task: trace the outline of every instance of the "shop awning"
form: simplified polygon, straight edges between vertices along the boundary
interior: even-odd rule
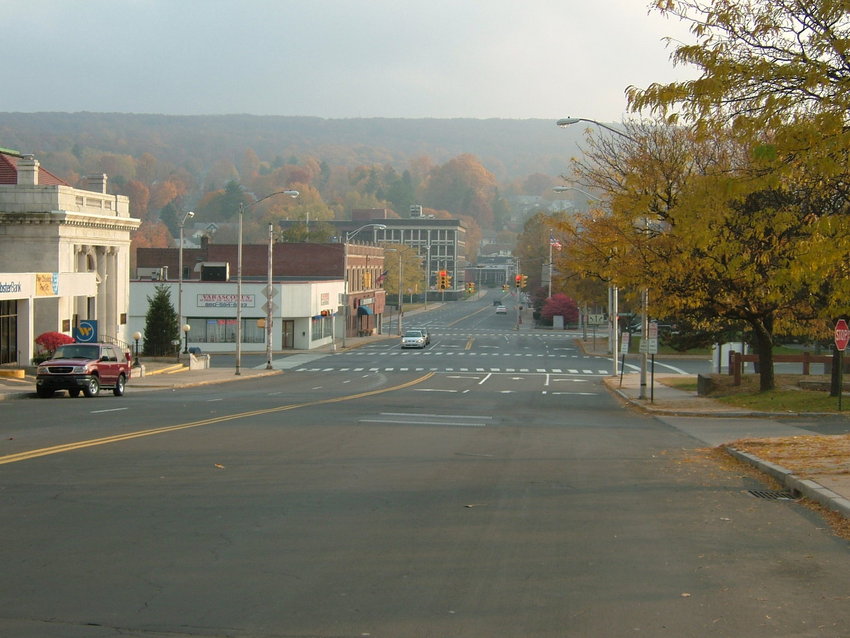
[[[357,308],[357,312],[358,316],[367,315],[372,315],[373,313],[372,309],[367,306],[360,306]]]

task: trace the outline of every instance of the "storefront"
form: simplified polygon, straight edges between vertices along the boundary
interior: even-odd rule
[[[96,298],[98,288],[95,273],[0,273],[0,364],[30,365],[35,352],[35,338],[44,331],[60,331],[70,335],[80,318],[74,311],[77,306],[77,300]]]
[[[340,310],[339,302],[344,290],[344,283],[340,279],[331,281],[277,282],[272,284],[274,304],[272,311],[272,350],[277,351],[289,349],[310,350],[333,342],[335,331],[339,339],[343,322],[337,320]],[[237,287],[236,282],[194,281],[183,281],[182,286],[182,324],[189,326],[188,345],[207,353],[234,352],[236,347],[237,325],[236,311]],[[242,352],[266,352],[267,283],[243,282],[241,304]],[[179,282],[131,281],[129,331],[144,333],[149,298],[155,297],[157,286],[167,286],[172,305],[176,310],[181,306],[178,302]]]

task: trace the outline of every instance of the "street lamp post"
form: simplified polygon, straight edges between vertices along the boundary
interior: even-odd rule
[[[188,354],[188,338],[191,327],[189,324],[185,324],[181,327],[184,334],[184,354]]]
[[[187,220],[194,217],[194,212],[188,210],[179,223],[179,233],[178,274],[178,325],[183,324],[183,314],[182,303],[183,299],[182,295],[183,273],[183,259],[184,237],[184,227]]]
[[[343,319],[344,323],[342,333],[342,348],[345,349],[347,332],[349,320],[349,300],[348,296],[349,286],[348,261],[348,247],[350,240],[354,238],[358,233],[367,228],[373,228],[379,230],[384,230],[388,227],[384,224],[374,223],[370,223],[362,226],[350,232],[346,232],[344,243],[344,255],[343,266],[344,290],[343,294],[344,300],[344,306]]]
[[[632,142],[636,142],[636,140],[623,132],[592,119],[567,117],[557,121],[556,125],[563,128],[582,121],[593,124]],[[617,373],[617,358],[618,354],[616,346],[619,339],[618,320],[617,322],[618,290],[614,286],[609,293],[611,295],[613,310],[608,313],[614,312],[612,332],[614,336],[612,356],[615,377]],[[640,388],[639,399],[646,399],[648,357],[646,348],[642,346],[640,356]],[[641,297],[643,318],[642,323],[642,345],[646,342],[648,334],[648,287],[644,287]],[[570,187],[559,187],[565,190],[570,189],[577,190],[587,195],[584,191]]]
[[[237,271],[236,327],[236,354],[235,375],[241,375],[241,355],[242,333],[242,250],[243,228],[243,218],[245,209],[250,208],[271,197],[282,194],[288,195],[293,198],[297,198],[300,193],[296,190],[285,190],[272,193],[261,198],[246,206],[240,201],[238,225]]]
[[[143,334],[139,331],[135,331],[132,336],[135,342],[135,359],[133,365],[136,368],[140,367],[139,356],[139,341]]]
[[[431,252],[430,235],[429,237],[426,249],[425,285],[424,308],[427,312],[428,296],[430,290],[431,270]]]
[[[273,224],[269,222],[268,231],[267,280],[266,299],[267,297],[266,310],[266,357],[267,361],[266,366],[267,371],[273,369],[272,361],[273,317],[274,303],[273,274],[273,255],[274,235]]]
[[[403,308],[403,296],[402,292],[403,270],[402,253],[400,249],[390,248],[386,248],[384,252],[396,252],[398,255],[398,335],[401,335],[403,330],[402,326]]]

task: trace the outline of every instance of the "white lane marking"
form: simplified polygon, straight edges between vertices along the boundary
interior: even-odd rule
[[[395,416],[399,417],[404,416],[412,416],[426,418],[441,418],[464,419],[469,419],[492,420],[493,416],[463,415],[446,414],[416,413],[391,413],[381,412],[380,416]]]
[[[358,423],[375,423],[398,424],[412,424],[421,425],[444,426],[475,427],[486,427],[486,423],[466,423],[454,422],[432,421],[418,421],[396,420],[363,419],[362,419]]]

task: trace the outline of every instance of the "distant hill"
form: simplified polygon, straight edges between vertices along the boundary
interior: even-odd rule
[[[502,183],[537,173],[556,176],[566,171],[570,158],[578,153],[577,144],[584,137],[581,125],[559,130],[553,120],[467,119],[396,119],[374,118],[330,119],[321,118],[236,115],[212,116],[186,116],[104,113],[24,113],[0,112],[0,146],[28,153],[67,152],[87,148],[137,157],[146,152],[179,165],[210,165],[220,159],[237,160],[250,148],[264,161],[282,158],[313,156],[332,165],[390,164],[403,171],[409,159],[425,155],[438,164],[464,153],[475,155]]]

